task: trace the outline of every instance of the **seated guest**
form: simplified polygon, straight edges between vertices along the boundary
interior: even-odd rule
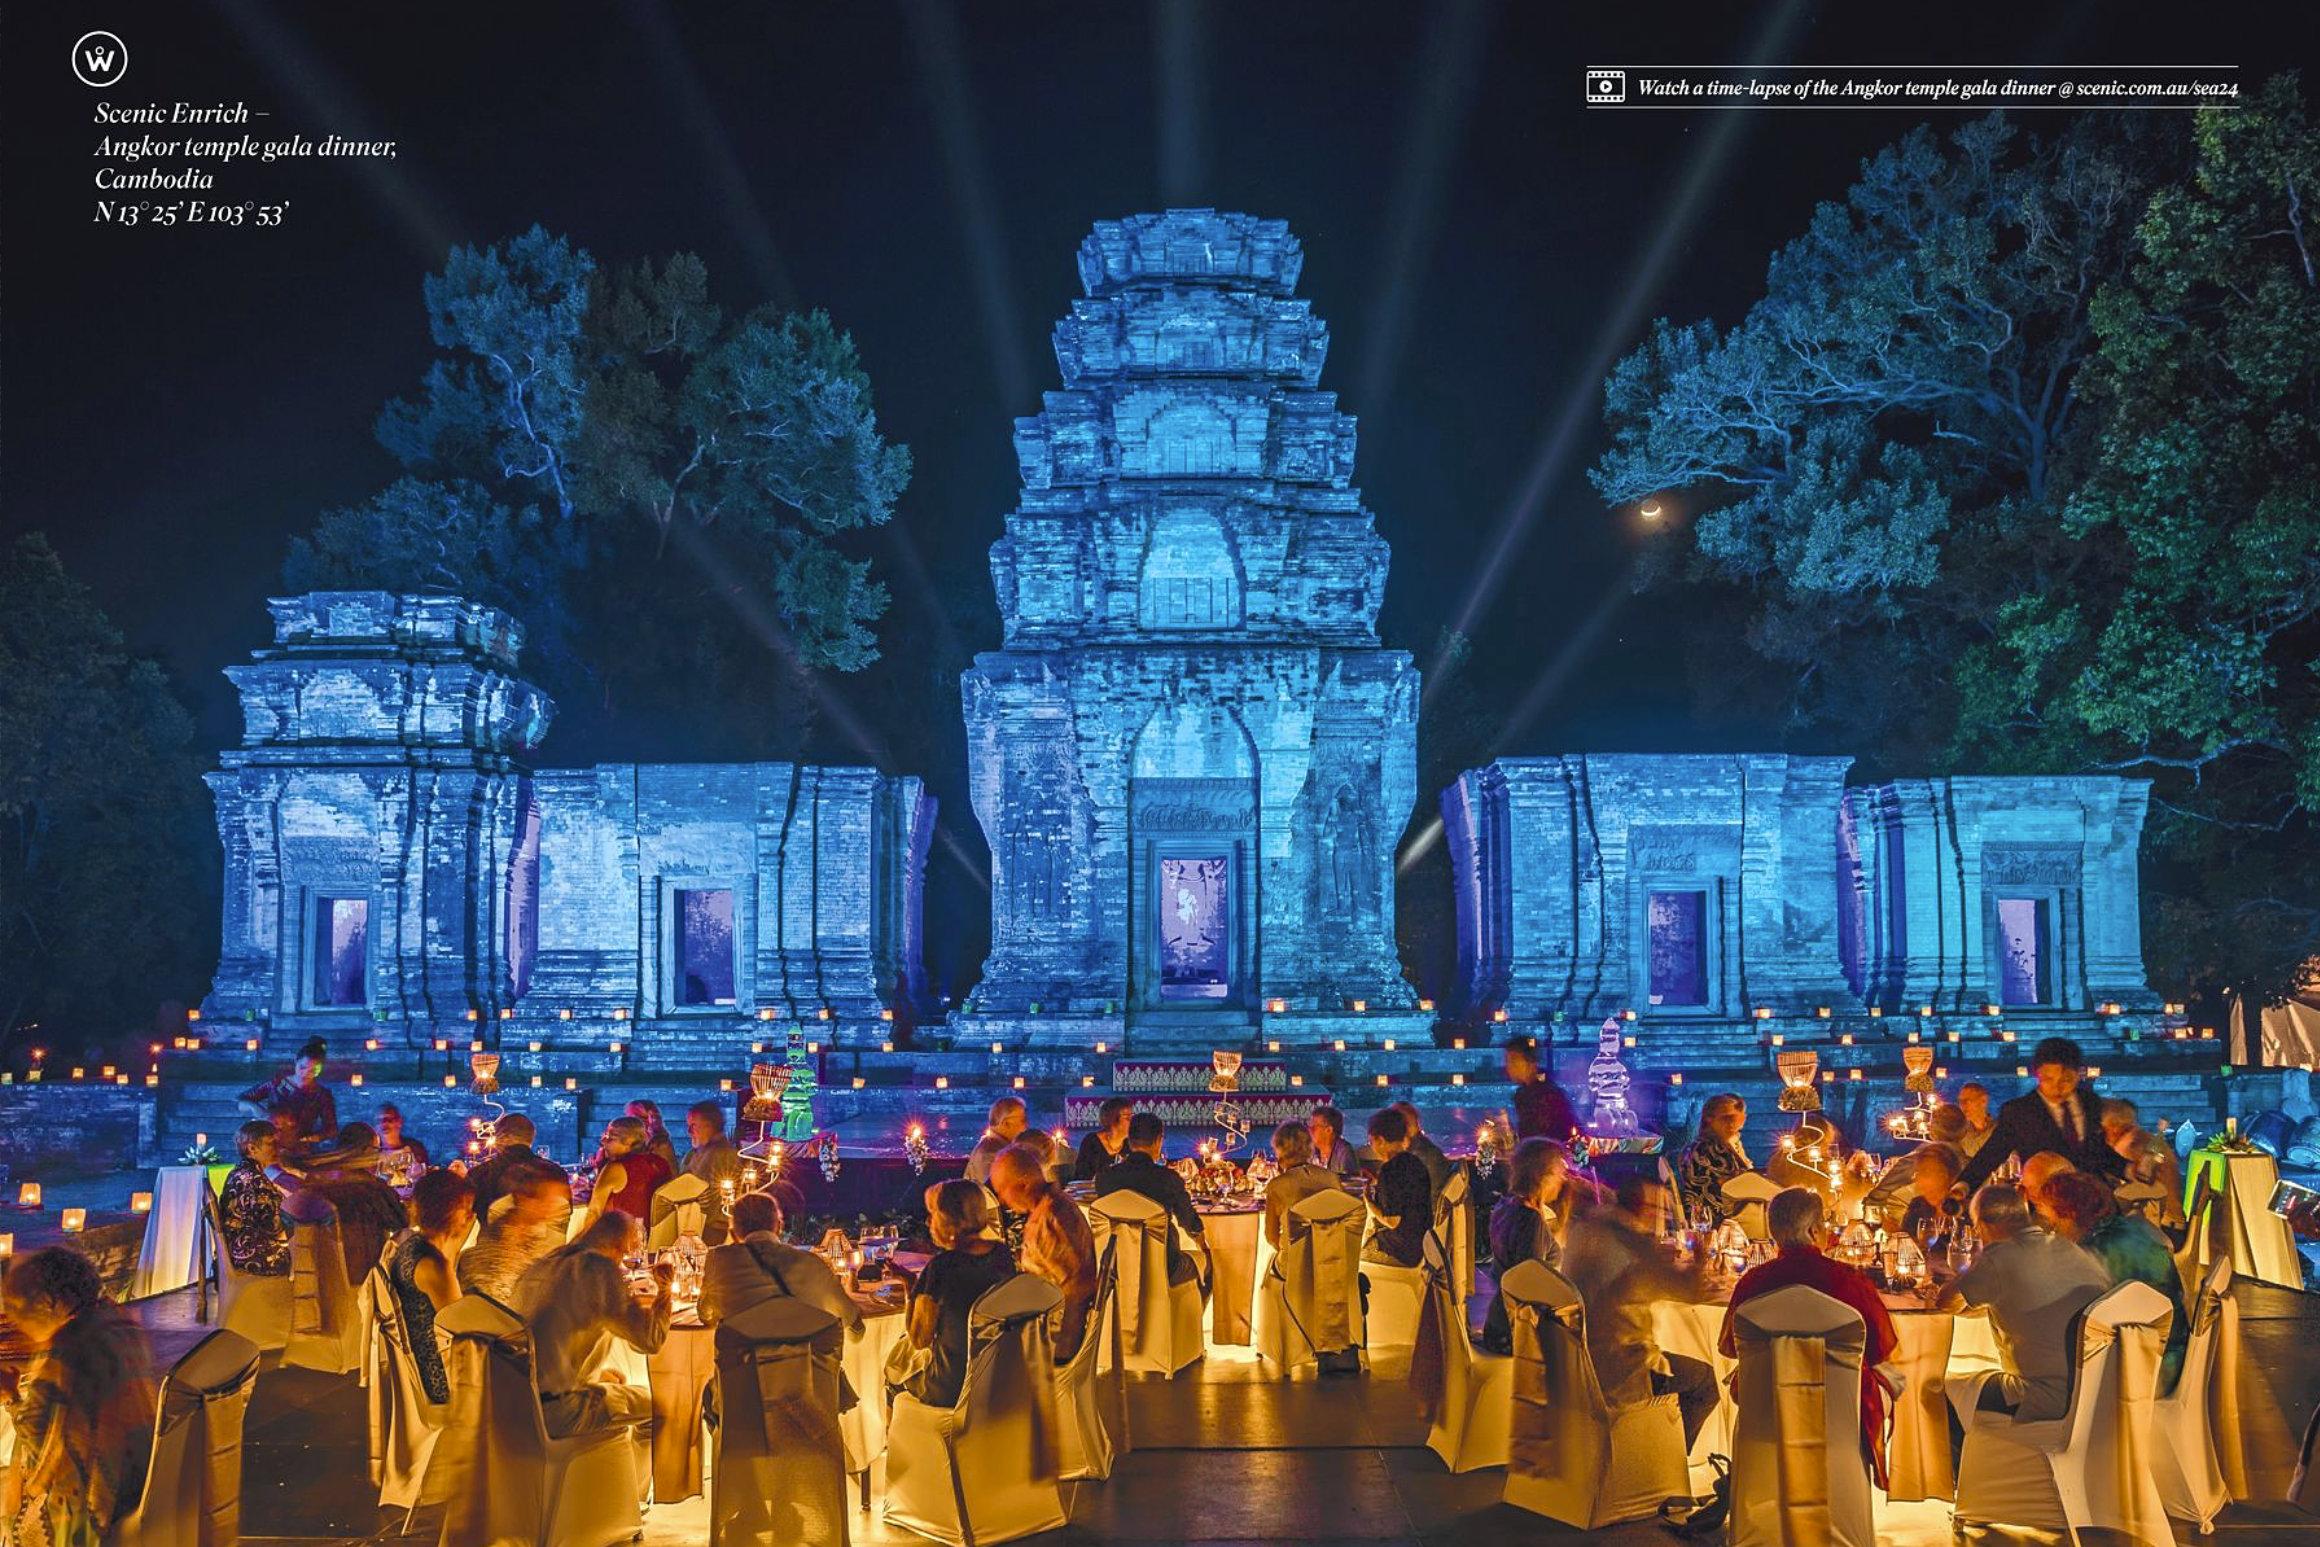
[[[647,1150],[662,1159],[669,1167],[673,1175],[678,1168],[677,1156],[657,1102],[640,1098],[626,1103],[624,1115],[636,1118],[645,1123],[648,1133]]]
[[[1409,1126],[1410,1134],[1408,1148],[1424,1165],[1428,1173],[1433,1196],[1438,1197],[1457,1167],[1423,1130],[1421,1115],[1413,1103],[1403,1100],[1393,1104],[1395,1110],[1401,1112]]]
[[[475,1209],[478,1218],[488,1224],[500,1199],[513,1186],[509,1179],[514,1174],[552,1169],[563,1177],[563,1168],[535,1151],[536,1128],[531,1119],[517,1112],[500,1115],[493,1127],[493,1152],[468,1170],[469,1179],[476,1188]]]
[[[1506,1191],[1491,1213],[1488,1230],[1488,1245],[1494,1277],[1499,1283],[1519,1263],[1536,1260],[1553,1268],[1560,1260],[1561,1242],[1555,1230],[1548,1190],[1557,1174],[1567,1174],[1567,1157],[1560,1145],[1543,1137],[1520,1140],[1508,1162]],[[1511,1354],[1511,1328],[1502,1298],[1494,1296],[1486,1316],[1482,1342],[1490,1352]]]
[[[1378,1159],[1377,1181],[1368,1201],[1374,1225],[1362,1249],[1362,1260],[1415,1268],[1423,1263],[1423,1242],[1432,1227],[1433,1190],[1425,1165],[1418,1156],[1409,1152],[1410,1132],[1406,1117],[1390,1106],[1374,1114],[1368,1122],[1369,1146]]]
[[[1536,1038],[1519,1034],[1509,1039],[1504,1050],[1505,1074],[1514,1087],[1512,1098],[1514,1128],[1517,1139],[1540,1137],[1566,1144],[1579,1125],[1569,1098],[1542,1065]]]
[[[480,1294],[512,1309],[523,1273],[565,1243],[571,1206],[570,1183],[563,1173],[544,1164],[501,1177],[510,1187],[498,1216],[482,1224],[475,1240],[456,1260],[456,1274],[464,1294]]]
[[[1038,1145],[1027,1141],[1046,1136],[1033,1129],[1022,1141],[1002,1151],[993,1163],[989,1183],[1006,1209],[1024,1219],[1016,1259],[1019,1268],[1057,1286],[1065,1299],[1049,1319],[1056,1361],[1068,1360],[1082,1345],[1087,1316],[1096,1294],[1097,1261],[1092,1231],[1079,1207],[1049,1175],[1049,1162]]]
[[[1314,1163],[1341,1177],[1352,1175],[1359,1168],[1352,1148],[1343,1139],[1345,1120],[1343,1112],[1333,1106],[1323,1104],[1312,1111],[1308,1119]]]
[[[400,1193],[408,1195],[416,1180],[429,1166],[429,1150],[423,1142],[406,1134],[404,1116],[396,1105],[388,1102],[379,1108],[376,1129],[379,1148],[379,1176]]]
[[[1154,1113],[1138,1112],[1130,1120],[1127,1154],[1097,1179],[1096,1188],[1098,1199],[1123,1191],[1134,1192],[1162,1205],[1173,1218],[1178,1229],[1169,1233],[1166,1249],[1171,1283],[1200,1282],[1206,1295],[1206,1277],[1193,1257],[1178,1241],[1179,1232],[1205,1259],[1205,1230],[1182,1177],[1163,1163],[1165,1129],[1162,1120]]]
[[[1000,1225],[1000,1239],[1019,1260],[1022,1256],[1027,1213],[1013,1208],[987,1175],[983,1184],[992,1195]],[[1010,1148],[1020,1147],[1028,1149],[1038,1158],[1044,1176],[1053,1176],[1055,1171],[1056,1143],[1052,1135],[1041,1129],[1026,1128]]]
[[[93,1547],[112,1539],[115,1522],[138,1502],[144,1484],[157,1401],[145,1334],[133,1319],[106,1302],[100,1274],[89,1260],[67,1247],[46,1247],[15,1259],[0,1287],[0,1311],[31,1361],[0,1368],[0,1411],[13,1414],[12,1460],[0,1464],[0,1539],[30,1547]]]
[[[1726,1195],[1723,1184],[1754,1169],[1739,1139],[1746,1117],[1746,1103],[1739,1095],[1727,1092],[1710,1097],[1703,1109],[1697,1136],[1680,1152],[1677,1170],[1680,1197],[1687,1217],[1697,1220],[1704,1215],[1715,1224],[1738,1214],[1741,1205]]]
[[[1956,1142],[1961,1153],[1969,1159],[1979,1151],[1995,1131],[1996,1119],[1991,1106],[1991,1097],[1987,1087],[1977,1082],[1968,1082],[1959,1087],[1957,1103],[1966,1120],[1966,1130]]]
[[[1655,1174],[1636,1172],[1621,1177],[1612,1206],[1596,1210],[1571,1225],[1563,1250],[1562,1271],[1583,1299],[1589,1351],[1604,1399],[1615,1407],[1672,1391],[1678,1398],[1688,1451],[1719,1400],[1714,1368],[1704,1361],[1662,1351],[1656,1341],[1652,1305],[1661,1300],[1701,1303],[1716,1299],[1722,1286],[1712,1270],[1713,1254],[1701,1252],[1688,1268],[1679,1269],[1656,1235],[1669,1206],[1668,1191]]]
[[[1959,1183],[1969,1195],[1979,1190],[2009,1158],[2027,1160],[2049,1150],[2064,1157],[2077,1169],[2114,1179],[2124,1174],[2125,1164],[2103,1141],[2100,1119],[2101,1097],[2083,1080],[2083,1055],[2076,1042],[2054,1036],[2039,1042],[2030,1059],[2035,1089],[2002,1105],[1990,1136],[1969,1158]]]
[[[1308,1124],[1292,1120],[1279,1124],[1272,1135],[1272,1146],[1279,1170],[1268,1184],[1263,1197],[1263,1239],[1276,1250],[1280,1248],[1284,1215],[1299,1202],[1322,1191],[1344,1191],[1340,1177],[1314,1162],[1311,1130]]]
[[[342,1127],[332,1151],[314,1156],[298,1203],[286,1205],[293,1216],[314,1199],[326,1200],[338,1224],[342,1254],[350,1284],[358,1285],[381,1260],[387,1242],[410,1225],[410,1211],[404,1199],[378,1175],[379,1148],[376,1134],[368,1125],[357,1122]]]
[[[729,1317],[774,1298],[794,1298],[831,1313],[851,1336],[861,1336],[863,1324],[860,1308],[845,1291],[831,1265],[818,1253],[791,1245],[781,1238],[786,1219],[776,1198],[757,1191],[737,1198],[730,1213],[734,1239],[709,1251],[705,1261],[697,1311],[703,1323],[713,1328]]]
[[[688,1107],[686,1123],[691,1145],[684,1162],[685,1174],[702,1179],[709,1190],[703,1195],[704,1215],[703,1241],[712,1246],[723,1243],[728,1233],[726,1183],[738,1194],[745,1176],[745,1163],[726,1133],[726,1109],[717,1101],[705,1100]]]
[[[1879,1175],[1861,1202],[1871,1221],[1881,1221],[1888,1230],[1897,1228],[1912,1192],[1916,1161],[1924,1146],[1918,1146],[1896,1157]],[[1962,1109],[1945,1103],[1934,1108],[1928,1120],[1928,1141],[1951,1148],[1960,1167],[1966,1154],[1958,1145],[1968,1126]]]
[[[616,1211],[596,1217],[574,1240],[533,1265],[519,1282],[516,1309],[530,1328],[537,1385],[549,1435],[557,1439],[651,1419],[651,1392],[613,1379],[608,1360],[615,1337],[649,1355],[664,1345],[670,1326],[672,1265],[656,1261],[650,1285],[632,1289],[622,1270],[622,1258],[643,1251],[642,1222]]]
[[[265,1172],[275,1161],[279,1143],[274,1123],[261,1119],[244,1123],[236,1135],[240,1158],[224,1180],[218,1203],[220,1235],[233,1268],[239,1274],[262,1277],[287,1276],[291,1270],[291,1235],[283,1213],[284,1192]]]
[[[474,1218],[472,1183],[448,1170],[422,1175],[412,1198],[417,1227],[402,1233],[389,1250],[385,1272],[399,1311],[420,1382],[430,1402],[445,1403],[451,1397],[441,1343],[435,1334],[435,1314],[461,1297],[461,1290],[454,1269]]]
[[[2039,1200],[2048,1182],[2054,1177],[2071,1172],[2076,1169],[2065,1156],[2051,1151],[2045,1151],[2028,1157],[2022,1164],[2016,1185],[2038,1222],[2051,1228],[2051,1222],[2044,1219],[2039,1210]]]
[[[1135,1106],[1129,1098],[1114,1096],[1105,1100],[1099,1108],[1098,1124],[1084,1139],[1078,1151],[1072,1179],[1076,1181],[1094,1181],[1126,1151],[1128,1127]]]
[[[2158,1394],[2172,1394],[2180,1375],[2191,1328],[2182,1281],[2165,1234],[2140,1215],[2121,1212],[2105,1184],[2080,1173],[2067,1172],[2047,1181],[2037,1202],[2039,1212],[2056,1234],[2088,1253],[2103,1267],[2111,1285],[2134,1280],[2160,1291],[2173,1313],[2161,1363]]]
[[[924,1359],[903,1383],[903,1388],[922,1402],[942,1409],[956,1405],[969,1359],[969,1311],[984,1292],[1010,1278],[1017,1268],[1009,1251],[988,1236],[993,1223],[988,1195],[979,1184],[961,1180],[934,1184],[926,1193],[930,1232],[938,1250],[914,1283],[908,1316],[908,1345]]]
[[[2106,1271],[2091,1255],[2034,1223],[2022,1194],[2014,1187],[1993,1184],[1973,1194],[1971,1216],[1986,1249],[1942,1294],[1937,1308],[1952,1312],[1974,1307],[1988,1313],[2000,1354],[2001,1373],[1982,1386],[1979,1405],[1982,1410],[2009,1412],[2024,1420],[2053,1419],[2066,1412],[2070,1378],[2076,1362],[2071,1330],[2080,1311],[2110,1286]]]
[[[612,1209],[639,1219],[648,1219],[651,1196],[672,1174],[667,1164],[649,1150],[649,1130],[641,1118],[625,1115],[609,1120],[600,1139],[595,1182],[586,1208],[590,1220]]]
[[[339,1132],[334,1096],[321,1079],[327,1059],[327,1045],[318,1037],[303,1044],[288,1075],[268,1080],[241,1093],[239,1101],[255,1115],[286,1114],[290,1121],[283,1158],[298,1160],[309,1145],[327,1145]]]
[[[2114,1098],[2103,1102],[2102,1119],[2105,1141],[2126,1165],[2123,1180],[2144,1190],[2156,1188],[2158,1196],[2134,1207],[2171,1236],[2180,1237],[2185,1230],[2180,1162],[2171,1144],[2140,1126],[2139,1112],[2133,1102]]]
[[[1897,1327],[1875,1284],[1858,1268],[1830,1259],[1824,1254],[1827,1216],[1822,1196],[1806,1188],[1789,1188],[1774,1196],[1767,1205],[1767,1232],[1779,1255],[1743,1273],[1732,1293],[1720,1337],[1720,1351],[1727,1357],[1738,1357],[1735,1312],[1752,1297],[1799,1284],[1836,1299],[1861,1314],[1866,1333],[1860,1375],[1860,1443],[1878,1487],[1888,1486],[1884,1442],[1888,1382],[1878,1371],[1894,1357],[1899,1343]]]
[[[992,1103],[986,1129],[968,1156],[963,1174],[965,1180],[979,1184],[987,1184],[992,1163],[1000,1152],[1016,1141],[1028,1125],[1027,1105],[1020,1097],[1002,1096]]]

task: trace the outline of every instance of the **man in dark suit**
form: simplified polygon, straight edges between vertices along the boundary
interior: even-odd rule
[[[1128,1121],[1127,1148],[1117,1162],[1098,1176],[1095,1187],[1099,1199],[1123,1191],[1134,1192],[1159,1204],[1169,1212],[1184,1235],[1205,1251],[1204,1228],[1183,1179],[1163,1163],[1164,1125],[1156,1113],[1137,1112]],[[1193,1258],[1181,1249],[1172,1230],[1166,1252],[1172,1284],[1200,1280],[1204,1296],[1208,1288]]]
[[[2083,1054],[2077,1043],[2063,1037],[2042,1040],[2032,1054],[2031,1068],[2036,1088],[2002,1105],[1989,1137],[1968,1161],[1956,1188],[1971,1196],[2011,1156],[2024,1161],[2041,1152],[2058,1153],[2083,1172],[2115,1180],[2123,1176],[2123,1161],[2105,1142],[2100,1118],[2101,1096],[2083,1079]]]

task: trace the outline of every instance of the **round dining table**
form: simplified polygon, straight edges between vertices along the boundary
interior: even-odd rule
[[[1940,1313],[1912,1295],[1888,1293],[1883,1296],[1901,1340],[1891,1362],[1905,1378],[1903,1394],[1890,1405],[1891,1427],[1887,1450],[1890,1486],[1886,1497],[1898,1502],[1954,1497],[1945,1384],[1950,1377],[1999,1369],[1997,1348],[1987,1316]],[[1737,1363],[1717,1349],[1726,1311],[1725,1303],[1662,1302],[1654,1307],[1654,1333],[1663,1351],[1709,1362],[1717,1373],[1720,1402],[1698,1437],[1690,1459],[1695,1468],[1705,1468],[1709,1454],[1733,1455],[1735,1406],[1728,1383]]]

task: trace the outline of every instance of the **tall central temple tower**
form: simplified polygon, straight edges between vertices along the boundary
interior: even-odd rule
[[[973,807],[991,846],[994,948],[960,1029],[1072,1046],[1125,1035],[1141,1046],[1237,1044],[1268,1011],[1268,1035],[1298,1035],[1300,1020],[1407,1012],[1414,1002],[1394,955],[1392,849],[1414,805],[1418,673],[1407,653],[1379,648],[1376,626],[1389,555],[1352,481],[1355,423],[1318,384],[1328,333],[1295,290],[1302,253],[1282,222],[1197,208],[1100,223],[1078,250],[1084,297],[1054,332],[1063,385],[1014,430],[1024,492],[990,558],[1004,627],[1003,649],[981,655],[962,679]]]

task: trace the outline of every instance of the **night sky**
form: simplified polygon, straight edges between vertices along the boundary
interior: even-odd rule
[[[419,288],[451,242],[489,243],[541,222],[610,261],[696,251],[729,311],[763,300],[826,308],[859,344],[886,434],[911,446],[917,468],[896,520],[926,574],[980,573],[1018,489],[1009,426],[1057,382],[1048,331],[1077,289],[1074,249],[1092,221],[1181,202],[1285,218],[1306,250],[1302,289],[1333,331],[1325,382],[1362,426],[1357,478],[1394,553],[1383,634],[1426,660],[1439,628],[1470,616],[1489,696],[1540,711],[1507,731],[1505,752],[1735,748],[1773,743],[1772,728],[1703,719],[1651,598],[1621,604],[1633,537],[1580,476],[1600,448],[1599,377],[1657,315],[1734,322],[1760,289],[1766,258],[1920,112],[1587,112],[1582,67],[1621,62],[2222,63],[2262,74],[2317,59],[2305,6],[1741,6],[1353,3],[936,3],[270,6],[244,0],[12,8],[0,30],[5,100],[0,256],[0,524],[45,531],[140,650],[159,656],[197,708],[205,746],[226,745],[240,726],[221,668],[263,641],[286,540],[328,507],[364,499],[396,474],[370,424],[431,358]],[[101,25],[129,43],[131,68],[109,101],[242,101],[274,113],[252,132],[399,140],[394,162],[294,162],[227,175],[217,193],[291,201],[282,229],[119,229],[91,223],[95,93],[66,69],[71,40]],[[688,751],[633,715],[608,744],[552,733],[547,762],[683,758]],[[835,692],[895,704],[926,667],[905,649]],[[871,540],[901,615],[933,605],[884,538]],[[1536,514],[1484,593],[1476,585],[1527,485]],[[931,919],[933,955],[979,957],[978,921]],[[980,852],[961,786],[933,769],[949,827]],[[928,691],[920,710],[957,742],[958,698]]]

